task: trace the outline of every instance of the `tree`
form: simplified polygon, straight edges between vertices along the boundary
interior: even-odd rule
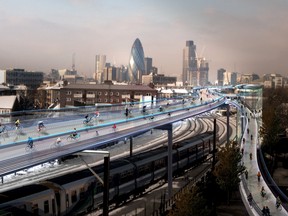
[[[194,185],[190,190],[185,193],[182,194],[175,204],[175,208],[174,208],[169,212],[169,216],[180,216],[178,215],[185,216],[192,216],[196,215],[203,216],[207,216],[211,215],[211,209],[208,208],[207,204],[207,200],[204,196],[202,187],[198,185]]]
[[[240,180],[239,176],[244,172],[246,168],[241,164],[241,160],[242,156],[240,152],[236,142],[232,142],[222,147],[220,147],[220,149],[217,154],[218,158],[218,163],[217,163],[213,172],[216,178],[216,181],[219,186],[227,195],[227,201],[228,205],[230,203],[230,199],[232,192],[238,190]]]
[[[262,125],[260,129],[260,136],[263,138],[261,147],[263,152],[268,153],[272,158],[272,166],[273,168],[280,148],[281,150],[280,135],[285,134],[285,131],[288,126],[288,110],[287,101],[288,103],[287,89],[283,89],[279,88],[274,90],[264,91],[263,109],[262,120]]]

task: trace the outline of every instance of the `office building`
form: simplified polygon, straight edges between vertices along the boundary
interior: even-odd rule
[[[96,55],[95,60],[95,67],[94,78],[97,84],[98,84],[102,83],[104,79],[103,75],[104,69],[106,65],[106,55]]]
[[[208,62],[203,58],[199,58],[198,60],[199,66],[198,81],[198,85],[201,86],[207,86],[208,82],[208,78],[209,66]]]
[[[224,84],[224,74],[226,71],[226,70],[222,68],[218,70],[217,71],[217,80],[218,86],[223,86]]]
[[[144,52],[142,45],[139,39],[137,38],[133,44],[129,60],[128,68],[129,82],[132,83],[141,83],[142,81],[142,74],[145,74]]]
[[[186,41],[186,45],[184,49],[183,50],[183,66],[182,77],[182,81],[184,85],[190,85],[197,86],[198,84],[198,69],[196,51],[196,46],[193,41]]]
[[[145,67],[145,73],[142,75],[147,75],[153,72],[153,69],[152,58],[147,57],[144,59]]]
[[[24,85],[28,87],[30,89],[37,89],[43,82],[44,76],[43,72],[30,72],[26,71],[23,69],[8,69],[6,70],[0,70],[0,83],[5,83],[8,85]]]

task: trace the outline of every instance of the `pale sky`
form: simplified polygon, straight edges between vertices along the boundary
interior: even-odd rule
[[[243,73],[256,73],[260,75],[267,73],[278,73],[286,76],[288,69],[288,0],[143,0],[4,0],[0,0],[0,69],[15,68],[21,68],[31,71],[42,71],[47,73],[53,69],[71,69],[73,52],[75,55],[75,65],[78,73],[91,77],[95,69],[95,55],[102,54],[107,56],[107,61],[119,65],[127,65],[132,45],[136,38],[140,38],[144,51],[145,57],[153,57],[153,65],[159,69],[159,73],[167,75],[181,77],[183,49],[187,40],[193,40],[197,47],[198,56],[203,55],[210,63],[209,80],[214,82],[216,78],[216,71],[220,68]]]

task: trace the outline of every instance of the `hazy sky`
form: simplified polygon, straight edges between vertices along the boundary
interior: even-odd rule
[[[187,40],[193,40],[197,47],[197,54],[205,57],[210,62],[209,80],[215,82],[217,69],[222,68],[243,73],[257,73],[261,75],[265,73],[278,73],[286,76],[288,69],[288,0],[142,0],[0,0],[0,69],[15,68],[23,68],[27,70],[50,72],[52,68],[59,69],[72,68],[72,57],[75,52],[75,66],[79,73],[91,77],[95,69],[95,54],[103,54],[107,56],[107,61],[119,65],[127,65],[132,45],[136,38],[140,39],[146,57],[152,57],[154,66],[158,67],[160,73],[180,77],[182,70],[182,61],[183,49]]]

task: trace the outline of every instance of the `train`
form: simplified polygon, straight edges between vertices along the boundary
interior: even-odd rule
[[[79,215],[93,211],[102,208],[103,200],[103,186],[87,168],[83,170],[48,179],[34,184],[24,186],[0,193],[0,215],[51,215],[55,216],[70,215]],[[161,180],[167,180],[167,173],[168,151],[167,146],[163,146],[127,157],[110,161],[109,190],[109,205],[117,206],[133,197],[140,196],[150,186]],[[214,137],[212,132],[206,132],[177,142],[173,144],[172,155],[173,176],[181,175],[187,169],[209,159],[214,151],[213,148]],[[104,164],[91,167],[103,180],[104,172]]]

